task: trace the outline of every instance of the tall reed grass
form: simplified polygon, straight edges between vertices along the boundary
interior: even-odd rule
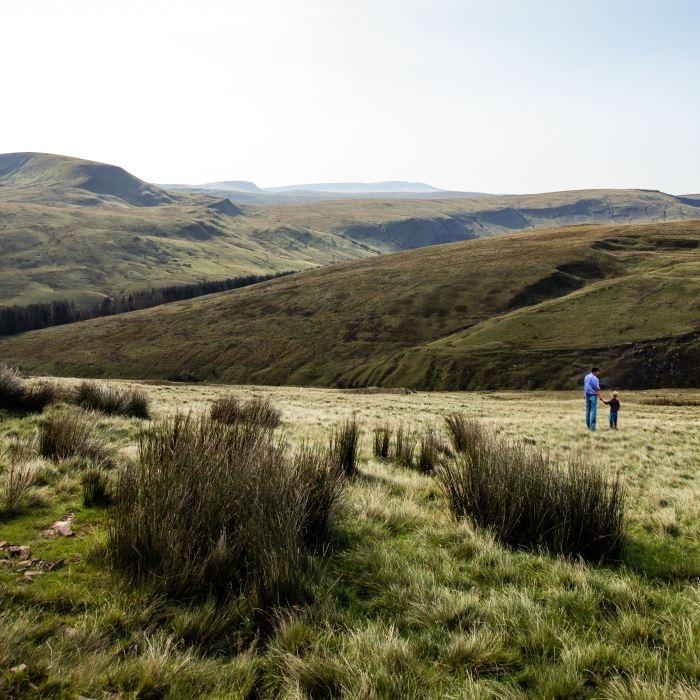
[[[0,408],[27,413],[41,412],[45,407],[61,399],[61,392],[55,383],[49,382],[43,382],[31,384],[24,379],[18,370],[5,363],[0,363]]]
[[[441,463],[436,470],[435,477],[447,500],[449,508],[455,518],[468,518],[478,526],[489,530],[504,543],[517,548],[542,548],[557,554],[578,556],[596,560],[619,557],[625,533],[626,493],[619,476],[607,477],[601,469],[578,457],[557,461],[549,454],[519,442],[507,442],[473,422],[460,435],[468,435],[464,448],[455,458]]]
[[[139,388],[122,388],[111,385],[103,385],[89,381],[83,381],[74,390],[71,398],[74,403],[87,410],[99,411],[107,414],[148,419],[150,415],[150,404],[148,396],[144,390]]]
[[[108,538],[108,553],[113,566],[135,581],[148,581],[174,597],[247,593],[260,608],[301,598],[304,589],[309,544],[324,538],[337,505],[341,485],[339,474],[321,453],[308,447],[292,459],[284,442],[265,426],[255,422],[226,423],[207,416],[177,415],[155,421],[140,439],[138,459],[124,468],[116,483],[113,515]]]

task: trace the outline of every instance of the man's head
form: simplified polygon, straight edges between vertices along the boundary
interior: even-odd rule
[[[595,375],[598,375],[599,371],[600,371],[598,367],[594,366],[593,366],[591,370],[591,373]]]

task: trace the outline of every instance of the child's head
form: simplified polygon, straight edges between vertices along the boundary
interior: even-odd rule
[[[617,391],[613,391],[612,394],[613,397],[616,398],[618,397],[618,393]]]

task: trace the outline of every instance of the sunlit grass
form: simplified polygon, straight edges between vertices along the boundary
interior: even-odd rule
[[[66,562],[62,568],[44,573],[29,585],[15,569],[0,567],[0,625],[1,695],[32,693],[41,696],[121,694],[139,697],[526,697],[691,697],[700,675],[700,505],[700,428],[694,406],[644,404],[646,393],[624,393],[619,432],[586,433],[579,393],[352,394],[339,391],[183,385],[147,385],[156,417],[186,410],[205,412],[213,399],[233,394],[245,401],[253,395],[269,398],[282,414],[281,430],[292,443],[326,442],[333,427],[354,416],[362,427],[357,475],[348,488],[339,526],[328,548],[312,558],[310,599],[262,626],[244,596],[212,611],[211,603],[171,603],[148,589],[127,585],[101,565],[108,511],[82,507],[81,465],[67,460],[45,464],[47,499],[0,523],[0,540],[31,545],[33,557]],[[546,554],[509,549],[468,523],[452,521],[435,482],[427,475],[373,458],[373,426],[407,424],[420,431],[459,410],[511,438],[520,438],[559,455],[581,454],[611,474],[620,471],[629,490],[630,537],[619,564],[594,565]],[[134,455],[139,421],[99,416],[96,430],[111,435],[122,459]],[[38,418],[0,413],[0,441],[36,431]],[[46,528],[73,510],[75,538],[47,537]],[[668,392],[679,399],[697,399],[700,392]],[[28,668],[22,676],[5,671],[24,662]]]

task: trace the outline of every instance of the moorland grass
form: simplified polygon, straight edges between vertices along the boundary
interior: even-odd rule
[[[382,461],[389,461],[392,431],[390,425],[383,425],[374,429],[373,436],[373,453],[374,457]]]
[[[56,384],[49,382],[30,384],[24,379],[18,370],[5,363],[0,362],[0,408],[21,412],[40,412],[47,406],[60,400],[61,394]]]
[[[357,471],[358,451],[361,428],[354,417],[347,420],[333,429],[330,439],[330,446],[329,451],[331,459],[340,473],[349,478],[354,477]]]
[[[287,436],[296,447],[328,439],[328,416],[356,416],[365,425],[410,423],[419,429],[434,426],[442,415],[460,411],[475,417],[510,440],[531,436],[556,459],[580,452],[600,460],[611,477],[620,467],[629,491],[630,542],[620,562],[594,562],[505,546],[485,530],[448,516],[446,501],[432,477],[372,458],[371,430],[360,436],[357,459],[359,478],[347,481],[341,516],[333,523],[330,546],[309,555],[308,597],[301,604],[269,612],[271,623],[262,635],[252,599],[246,594],[222,601],[174,601],[148,586],[126,585],[96,556],[105,545],[109,514],[104,508],[86,508],[69,460],[46,466],[51,504],[31,506],[1,525],[0,538],[16,544],[30,544],[38,557],[67,564],[28,583],[18,569],[0,566],[0,696],[246,697],[420,697],[693,698],[697,693],[700,639],[698,596],[700,523],[695,506],[699,471],[700,436],[692,407],[647,407],[637,400],[645,394],[628,395],[626,421],[622,430],[586,435],[578,394],[421,394],[417,396],[352,396],[342,392],[273,388],[261,390],[284,410],[290,426]],[[228,386],[148,386],[157,415],[171,415],[185,404],[206,412],[212,399],[228,394]],[[33,432],[40,418],[0,412],[0,441]],[[74,510],[76,538],[46,538],[44,528]],[[129,419],[103,416],[100,420],[136,447]],[[24,662],[28,668],[19,674],[8,671]]]
[[[281,422],[281,413],[269,400],[259,397],[254,397],[242,403],[237,397],[229,396],[217,400],[211,405],[210,415],[213,420],[229,424],[240,422],[253,424],[272,429],[277,428]]]
[[[83,458],[97,464],[113,466],[116,456],[115,446],[110,443],[110,436],[97,432],[95,424],[95,414],[81,409],[74,409],[69,411],[56,412],[44,417],[39,425],[38,446],[39,454],[53,460],[62,460],[74,457]]]
[[[100,384],[90,381],[84,381],[74,388],[71,398],[72,402],[86,410],[99,411],[111,415],[118,415],[146,419],[150,417],[149,398],[143,389],[136,387],[121,388],[110,385]]]
[[[108,472],[100,465],[92,465],[83,470],[81,474],[82,498],[83,505],[88,508],[96,506],[106,506],[111,504],[112,500],[112,491]]]
[[[513,547],[543,548],[554,553],[593,559],[616,559],[620,555],[626,528],[626,493],[618,475],[607,478],[599,467],[574,455],[556,462],[548,453],[518,441],[507,440],[485,429],[478,423],[470,422],[452,415],[447,425],[462,426],[452,436],[459,435],[463,449],[452,459],[442,461],[434,474],[454,518],[468,518],[476,525],[490,531],[501,541]]]
[[[121,472],[116,484],[114,511],[108,539],[108,555],[114,567],[135,581],[154,584],[170,596],[183,597],[211,594],[223,597],[246,592],[259,607],[296,600],[302,595],[308,559],[303,544],[320,540],[326,535],[341,487],[338,472],[320,452],[305,448],[291,461],[284,441],[258,422],[239,421],[229,424],[209,418],[178,414],[168,419],[159,420],[141,436],[138,458]]]

